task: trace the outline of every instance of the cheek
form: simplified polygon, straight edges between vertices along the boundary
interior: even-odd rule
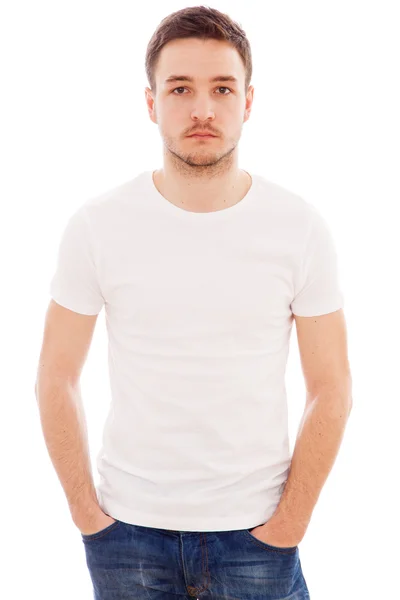
[[[182,105],[178,106],[176,102],[166,102],[163,108],[162,113],[162,118],[165,126],[170,128],[174,123],[178,123],[182,121],[187,117],[186,115],[187,111]]]

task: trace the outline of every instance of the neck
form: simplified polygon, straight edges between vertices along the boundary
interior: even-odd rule
[[[194,212],[209,212],[224,209],[237,203],[246,195],[252,184],[251,177],[246,171],[236,168],[220,173],[200,172],[190,166],[190,170],[178,171],[164,164],[164,168],[158,170],[153,173],[153,182],[160,193],[168,200],[181,208]]]

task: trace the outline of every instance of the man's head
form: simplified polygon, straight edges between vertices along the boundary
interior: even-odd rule
[[[151,120],[158,124],[165,147],[176,161],[183,161],[186,165],[204,167],[215,165],[221,161],[226,164],[234,160],[232,155],[240,138],[243,123],[249,118],[254,90],[249,84],[252,73],[252,66],[250,46],[243,30],[226,15],[214,9],[202,6],[186,8],[171,14],[162,21],[149,42],[146,57],[146,72],[151,87],[146,89],[146,100]],[[216,137],[206,139],[189,137],[193,132],[212,132]],[[191,78],[167,81],[173,76]],[[226,79],[210,80],[222,76],[235,78],[235,80]]]

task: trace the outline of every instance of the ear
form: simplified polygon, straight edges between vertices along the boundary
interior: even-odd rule
[[[246,101],[244,117],[244,122],[245,122],[249,119],[251,112],[252,105],[254,98],[254,87],[250,85],[247,93],[246,96]]]
[[[145,97],[148,110],[150,118],[154,123],[157,123],[156,110],[155,101],[153,97],[153,94],[150,88],[146,87],[145,90]]]

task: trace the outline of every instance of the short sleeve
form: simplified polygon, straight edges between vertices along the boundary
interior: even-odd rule
[[[298,271],[295,278],[295,294],[291,304],[292,313],[299,316],[317,316],[333,312],[343,307],[344,299],[340,284],[338,268],[338,258],[335,245],[330,228],[324,218],[313,205],[309,204],[311,215],[311,222],[303,255],[299,263]]]
[[[81,206],[69,219],[62,234],[58,249],[57,266],[50,283],[50,294],[57,303],[75,312],[87,315],[94,315],[99,313],[104,303],[98,279],[90,229],[84,207]]]

